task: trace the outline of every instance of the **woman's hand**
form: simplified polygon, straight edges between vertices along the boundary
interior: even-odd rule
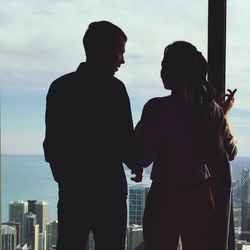
[[[227,115],[231,109],[234,103],[235,98],[234,97],[235,92],[236,94],[237,89],[235,89],[232,91],[231,89],[227,89],[228,93],[222,94],[221,97],[221,103],[220,103],[225,115]]]

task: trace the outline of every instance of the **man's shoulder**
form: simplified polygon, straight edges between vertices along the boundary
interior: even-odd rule
[[[127,94],[127,90],[125,84],[119,79],[115,77],[112,77],[112,86],[111,84],[113,91],[114,89],[116,93],[121,93],[119,94],[124,95],[125,91]]]
[[[68,73],[60,76],[54,80],[53,81],[52,83],[53,85],[58,84],[56,85],[61,84],[66,84],[70,82],[76,78],[76,71],[75,71]]]
[[[73,71],[60,76],[52,81],[51,85],[50,83],[49,92],[51,93],[55,92],[60,93],[64,93],[68,91],[70,90],[68,89],[72,89],[72,87],[77,80],[77,75],[76,71]]]
[[[113,80],[116,85],[117,86],[121,88],[125,88],[125,84],[119,79],[114,76],[113,79]]]

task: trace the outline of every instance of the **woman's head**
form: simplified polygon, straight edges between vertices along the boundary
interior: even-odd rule
[[[190,43],[183,41],[176,41],[165,48],[164,52],[164,56],[162,61],[161,76],[165,89],[175,90],[187,87],[190,88],[194,88],[206,82],[206,78],[208,67],[207,60],[203,57],[202,53],[197,50],[195,46]]]

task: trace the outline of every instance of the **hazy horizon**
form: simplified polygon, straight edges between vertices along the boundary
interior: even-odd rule
[[[85,56],[82,44],[82,37],[90,22],[98,20],[108,20],[120,26],[128,36],[125,55],[125,62],[115,76],[125,83],[130,98],[134,125],[138,122],[144,104],[152,97],[170,95],[169,91],[164,90],[160,77],[160,66],[164,48],[168,44],[176,40],[185,40],[194,44],[203,54],[207,59],[207,23],[208,1],[193,0],[191,5],[188,0],[176,1],[172,0],[168,1],[161,0],[152,2],[134,1],[118,2],[110,0],[104,2],[97,0],[86,2],[80,0],[70,1],[48,0],[40,1],[15,0],[11,1],[3,0],[0,7],[1,20],[0,39],[0,52],[1,60],[0,64],[1,84],[1,150],[3,154],[43,154],[42,144],[45,132],[45,113],[46,95],[51,82],[58,77],[75,70],[81,61],[85,61]],[[226,88],[237,89],[234,106],[230,114],[231,123],[233,132],[238,142],[239,156],[250,156],[250,103],[249,99],[250,91],[250,78],[249,74],[250,56],[249,31],[250,19],[249,12],[250,2],[246,0],[233,1],[227,0],[227,11]]]

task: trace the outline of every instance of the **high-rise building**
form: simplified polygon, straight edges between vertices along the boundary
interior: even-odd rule
[[[46,242],[47,249],[45,250],[48,250],[53,249],[54,245],[55,247],[57,243],[58,231],[58,221],[56,220],[46,224],[46,230],[47,244]]]
[[[250,243],[246,241],[242,240],[236,240],[235,245],[236,249],[235,247],[235,250],[250,250]]]
[[[1,225],[1,230],[2,234],[1,238],[2,240],[2,244],[1,249],[4,250],[16,250],[17,243],[16,238],[16,228],[12,226],[6,225]]]
[[[20,222],[22,225],[24,214],[26,214],[28,211],[28,202],[26,201],[19,200],[17,201],[13,201],[9,203],[9,221]]]
[[[32,250],[39,250],[39,224],[36,224],[34,227],[34,235],[33,246]]]
[[[36,201],[34,209],[35,210],[34,214],[36,214],[37,218],[37,224],[39,224],[39,229],[40,233],[44,231],[46,229],[46,225],[49,221],[49,203],[45,201]]]
[[[94,250],[95,248],[95,243],[92,231],[91,231],[89,235],[89,236],[87,244],[86,250]]]
[[[9,221],[5,223],[2,223],[2,225],[7,225],[13,227],[15,227],[16,231],[16,243],[17,245],[22,242],[20,242],[21,240],[21,224],[22,223],[18,222]]]
[[[28,212],[28,202],[26,201],[20,200],[16,200],[18,201],[11,201],[9,204],[9,221],[18,222],[21,224],[21,241],[19,242],[23,242],[23,235],[24,231],[23,224],[24,215]]]
[[[241,182],[241,191],[242,189],[241,202],[242,205],[241,210],[241,240],[243,240],[250,241],[250,170],[244,169],[242,173]]]
[[[178,247],[177,245],[177,250],[182,250],[183,249],[182,246],[181,238],[179,236]]]
[[[31,246],[30,248],[27,244],[24,243],[22,243],[18,245],[16,249],[17,250],[31,250]]]
[[[135,224],[138,225],[142,225],[142,222],[146,199],[149,189],[150,188],[143,184],[137,184],[135,185],[129,186],[128,200],[129,204],[129,209],[128,224],[131,225]]]
[[[56,245],[52,245],[54,246],[52,246],[47,250],[56,250]]]
[[[30,212],[34,214],[35,214],[35,205],[37,201],[38,200],[27,200],[28,204],[28,212]]]
[[[39,226],[37,223],[37,218],[35,214],[31,213],[27,213],[24,217],[23,228],[24,229],[23,234],[23,243],[25,243],[29,246],[31,246],[31,249],[34,250],[38,249],[38,240],[39,230]]]
[[[130,225],[128,226],[127,235],[127,250],[142,249],[144,249],[143,236],[143,230],[142,225]]]
[[[39,234],[39,250],[47,250],[47,236],[46,229],[44,232],[40,233]]]

